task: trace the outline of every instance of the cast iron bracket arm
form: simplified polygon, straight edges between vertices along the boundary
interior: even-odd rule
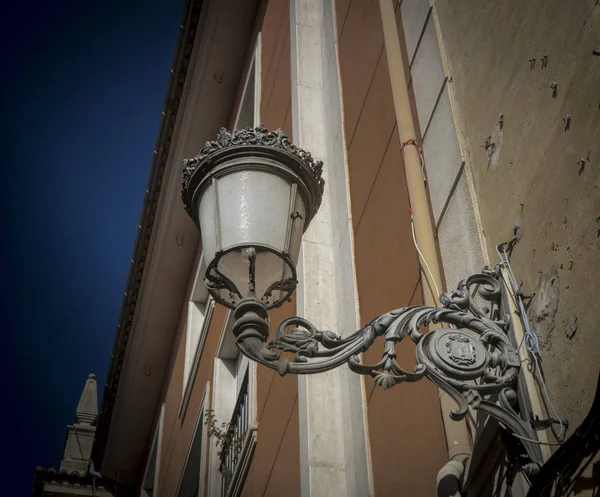
[[[451,397],[458,406],[449,414],[453,420],[464,419],[469,407],[492,416],[519,437],[532,462],[531,471],[535,472],[541,465],[540,451],[535,443],[526,439],[536,439],[535,430],[516,413],[511,404],[516,396],[520,363],[516,348],[508,333],[511,321],[508,316],[501,317],[501,290],[498,270],[485,270],[461,281],[456,290],[439,296],[443,307],[416,306],[399,308],[374,319],[357,331],[345,337],[330,331],[321,331],[303,317],[288,317],[277,326],[274,339],[269,341],[269,324],[266,306],[259,298],[242,299],[235,309],[233,330],[238,348],[252,360],[277,371],[281,374],[314,374],[328,371],[346,364],[355,373],[372,377],[377,385],[384,389],[406,382],[414,382],[426,377]],[[396,345],[407,336],[416,344],[416,364],[411,372],[397,364]],[[369,349],[377,337],[383,337],[383,351],[381,359],[375,364],[363,364],[359,355]],[[423,334],[418,331],[432,323],[450,325],[450,327],[439,327]],[[285,353],[293,353],[292,357],[286,357]]]
[[[286,319],[278,326],[276,339],[268,342],[269,328],[266,306],[258,299],[245,299],[240,302],[234,312],[235,321],[233,327],[236,343],[241,352],[252,360],[277,371],[282,376],[289,373],[296,374],[314,374],[331,370],[349,362],[352,356],[356,356],[369,348],[375,339],[374,330],[368,325],[345,339],[332,332],[319,331],[310,323],[302,318],[296,317]],[[295,352],[292,361],[282,356],[282,352]],[[286,333],[286,328],[294,325],[301,325],[297,327]]]
[[[504,388],[498,396],[498,402],[482,399],[480,395],[473,391],[468,392],[467,399],[470,406],[476,411],[484,412],[501,423],[517,436],[524,447],[531,462],[523,470],[530,476],[537,474],[543,463],[536,441],[536,435],[531,425],[523,421],[514,410],[510,404],[516,401],[516,392],[511,388]]]
[[[504,331],[506,321],[491,320],[492,310],[478,307],[469,293],[469,287],[476,285],[475,293],[496,304],[501,294],[496,272],[485,271],[460,282],[456,291],[442,295],[440,299],[444,307],[415,306],[397,309],[374,319],[362,328],[347,337],[342,337],[330,331],[320,331],[304,318],[294,317],[283,320],[276,329],[276,339],[268,342],[269,330],[267,309],[259,299],[247,299],[240,302],[234,313],[236,320],[233,329],[237,344],[241,351],[253,360],[284,374],[313,374],[329,370],[347,363],[354,372],[372,376],[380,387],[388,388],[404,381],[417,381],[429,373],[460,392],[465,389],[464,380],[482,379],[483,383],[469,386],[483,393],[494,392],[516,380],[519,364],[510,341]],[[407,335],[417,344],[417,364],[412,373],[404,369],[396,362],[395,345]],[[362,365],[358,355],[370,348],[376,337],[384,336],[384,348],[382,359],[374,365]],[[441,328],[424,335],[418,330],[431,323],[448,323],[458,329]],[[445,336],[444,345],[431,345],[441,335]],[[281,356],[285,351],[294,353],[293,361]]]

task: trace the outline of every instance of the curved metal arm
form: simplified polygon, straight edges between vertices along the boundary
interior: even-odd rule
[[[376,384],[385,390],[402,382],[414,382],[426,376],[455,400],[458,407],[450,413],[453,420],[459,420],[466,416],[469,405],[494,417],[522,438],[536,439],[536,435],[530,425],[519,418],[507,400],[515,398],[520,364],[516,349],[507,333],[510,325],[510,316],[500,316],[502,295],[498,270],[485,270],[459,282],[457,290],[440,295],[441,307],[415,306],[396,309],[374,319],[362,328],[348,336],[342,337],[330,331],[319,331],[303,317],[291,317],[281,322],[277,328],[274,340],[269,341],[269,327],[266,307],[258,300],[248,299],[241,301],[234,311],[235,321],[233,330],[238,348],[252,360],[276,370],[281,374],[313,374],[327,371],[346,364],[356,373],[373,377]],[[416,365],[411,372],[397,364],[395,346],[408,335],[416,345]],[[359,354],[370,348],[377,337],[384,337],[381,361],[371,365],[362,364]],[[523,442],[536,470],[542,463],[540,451],[535,443]],[[439,327],[424,335],[419,331],[431,323],[445,323],[453,327]],[[294,353],[291,358],[286,357],[287,353]]]

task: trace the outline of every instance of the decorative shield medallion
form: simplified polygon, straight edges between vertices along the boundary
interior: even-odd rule
[[[489,363],[489,355],[484,346],[477,338],[467,330],[442,328],[432,332],[432,336],[428,348],[430,357],[434,364],[451,377],[458,379],[466,379],[477,376],[483,372]]]
[[[476,351],[475,346],[471,343],[471,339],[464,335],[460,335],[457,333],[446,335],[445,340],[446,351],[449,359],[460,365],[469,366],[476,362]]]

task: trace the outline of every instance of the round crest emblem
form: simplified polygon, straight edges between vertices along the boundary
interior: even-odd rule
[[[467,330],[442,328],[434,331],[430,340],[428,350],[430,357],[434,364],[450,377],[461,379],[466,379],[479,376],[487,367],[489,362],[489,353],[475,334]]]

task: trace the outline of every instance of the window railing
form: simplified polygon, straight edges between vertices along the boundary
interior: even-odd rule
[[[244,445],[245,439],[249,429],[249,425],[250,421],[249,416],[250,411],[248,381],[248,373],[246,373],[239,391],[229,427],[228,442],[223,448],[220,458],[221,458],[219,470],[222,476],[221,496],[226,497],[230,486],[233,480],[237,464]]]

